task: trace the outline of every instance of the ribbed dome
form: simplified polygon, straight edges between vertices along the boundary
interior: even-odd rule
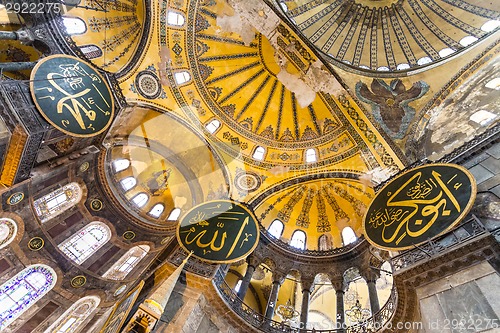
[[[438,62],[480,41],[499,28],[500,4],[496,2],[451,0],[319,0],[306,1],[308,0],[281,1],[281,7],[288,17],[303,34],[308,39],[335,64],[348,68],[360,69],[366,71],[402,71],[414,69]]]

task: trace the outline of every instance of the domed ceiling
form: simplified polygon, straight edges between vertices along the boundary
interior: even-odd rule
[[[499,28],[500,3],[475,0],[464,1],[460,0],[347,0],[293,0],[279,2],[285,14],[311,43],[337,65],[347,68],[355,68],[365,71],[406,71],[429,65],[451,57],[456,53],[471,47]]]

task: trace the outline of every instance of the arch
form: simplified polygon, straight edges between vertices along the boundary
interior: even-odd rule
[[[137,182],[137,181],[134,177],[130,176],[130,177],[123,178],[120,182],[121,185],[125,192],[131,189],[136,186]]]
[[[190,81],[191,80],[191,76],[189,72],[187,71],[181,71],[174,73],[174,78],[178,86],[186,83]]]
[[[46,222],[51,219],[59,215],[70,208],[76,205],[81,200],[83,191],[78,183],[72,182],[61,187],[38,199],[34,201],[34,207],[35,211],[42,223]]]
[[[151,216],[155,218],[161,217],[160,216],[163,212],[165,207],[163,204],[159,203],[154,206],[153,207],[148,213]]]
[[[275,219],[268,228],[268,233],[274,237],[278,239],[280,238],[282,234],[284,229],[284,225],[280,220],[276,219]]]
[[[81,264],[95,253],[106,243],[111,239],[111,230],[107,225],[101,222],[94,221],[81,229],[69,238],[58,245],[59,249],[63,252],[73,261],[77,264]]]
[[[87,296],[80,299],[72,305],[50,326],[43,333],[60,333],[77,332],[83,325],[86,320],[93,315],[94,310],[97,308],[100,303],[101,299],[97,296],[91,295],[92,296]]]
[[[317,154],[315,149],[311,148],[309,149],[307,149],[305,153],[305,159],[306,163],[312,163],[317,162]]]
[[[185,18],[183,14],[169,10],[167,13],[167,24],[170,25],[179,27],[183,26],[185,22]]]
[[[126,169],[130,166],[130,161],[127,159],[117,159],[112,162],[113,168],[114,168],[114,172],[117,173]]]
[[[294,247],[298,249],[305,250],[306,246],[306,240],[307,238],[305,232],[301,230],[295,230],[292,235],[290,243],[290,246]]]
[[[221,125],[220,121],[216,119],[212,119],[210,122],[205,125],[205,127],[209,132],[209,133],[213,134],[219,129]]]
[[[9,245],[13,240],[16,237],[18,228],[16,222],[13,220],[9,218],[0,218],[0,249],[1,249]]]
[[[258,146],[257,146],[252,156],[255,159],[261,161],[264,159],[265,153],[266,151],[264,147]]]
[[[57,276],[54,270],[50,267],[45,265],[38,264],[29,266],[24,269],[6,282],[0,286],[0,331],[2,330],[14,321],[32,306],[52,289],[56,283]]]
[[[149,252],[150,248],[148,245],[139,245],[133,247],[126,252],[120,259],[102,275],[105,278],[116,280],[121,280],[125,278],[137,265],[144,256]]]
[[[181,209],[179,208],[174,208],[170,213],[167,219],[167,220],[172,221],[177,221],[181,213]]]
[[[83,34],[87,31],[87,27],[84,21],[81,19],[77,17],[63,17],[62,20],[63,20],[63,24],[66,28],[66,32],[70,35],[78,35]]]
[[[144,206],[147,202],[149,200],[149,196],[144,192],[141,192],[132,198],[131,200],[136,206],[140,208]]]
[[[333,248],[333,243],[332,238],[330,234],[322,234],[318,239],[318,249],[321,251],[327,251]]]
[[[352,228],[348,227],[345,227],[342,231],[342,235],[343,245],[345,246],[349,244],[354,243],[357,239],[357,237],[355,233]]]

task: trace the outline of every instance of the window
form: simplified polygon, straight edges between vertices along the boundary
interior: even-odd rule
[[[148,214],[153,217],[158,218],[163,213],[164,209],[164,205],[160,203],[158,203],[150,210]]]
[[[4,248],[5,247],[10,243],[11,243],[17,234],[17,225],[14,220],[7,218],[0,218],[0,249]]]
[[[147,202],[149,198],[147,194],[143,192],[141,192],[132,198],[131,200],[136,206],[140,208],[144,206]]]
[[[317,161],[317,158],[315,149],[307,149],[305,155],[306,163],[312,163]]]
[[[213,134],[217,131],[221,124],[219,120],[215,119],[214,119],[211,121],[205,126],[208,131],[212,134]]]
[[[111,237],[111,231],[107,225],[101,222],[94,221],[90,223],[58,246],[60,250],[66,254],[69,258],[77,264],[81,264],[100,249]]]
[[[306,235],[304,231],[300,230],[296,230],[293,234],[291,239],[290,246],[294,247],[298,249],[304,250],[306,246]]]
[[[276,219],[271,224],[268,229],[269,234],[278,239],[280,238],[282,234],[284,229],[284,225],[280,220]]]
[[[396,68],[398,70],[403,70],[410,69],[410,65],[406,63],[400,63],[402,64],[398,64]]]
[[[185,19],[183,15],[179,13],[171,11],[168,11],[167,16],[167,23],[170,25],[179,26],[183,26],[185,22]]]
[[[255,159],[260,161],[264,159],[265,152],[265,148],[258,146],[255,150],[252,156]]]
[[[342,231],[342,235],[343,245],[345,246],[349,244],[354,243],[357,239],[357,238],[353,230],[349,227],[345,227]]]
[[[34,201],[34,205],[35,211],[43,223],[57,216],[78,203],[82,197],[82,190],[76,182],[73,182],[65,185],[42,197]]]
[[[427,57],[423,57],[417,60],[417,64],[421,66],[427,64],[432,63],[432,59],[431,58],[426,56]]]
[[[56,283],[57,276],[54,270],[48,266],[44,265],[31,265],[26,268],[0,286],[0,332],[21,315],[46,294],[53,288]]]
[[[491,123],[493,120],[497,118],[497,115],[493,113],[486,110],[479,110],[470,116],[470,120],[471,120],[481,125],[481,126],[485,126]]]
[[[500,21],[496,20],[491,20],[489,21],[488,21],[481,26],[481,30],[482,30],[486,32],[491,32],[498,28],[500,25]]]
[[[500,78],[495,78],[486,83],[485,87],[492,89],[499,90],[500,90]]]
[[[240,278],[234,288],[234,290],[237,294],[240,290],[242,282],[242,281]]]
[[[458,42],[464,47],[468,46],[473,43],[477,41],[477,38],[473,36],[467,36],[463,38]]]
[[[134,268],[140,261],[149,251],[150,247],[146,245],[140,245],[131,248],[110,268],[103,274],[104,279],[105,278],[116,280],[121,280],[125,278]]]
[[[87,318],[92,315],[94,311],[100,303],[100,297],[96,296],[87,296],[80,299],[69,308],[48,328],[43,333],[62,333],[75,332],[79,330]]]
[[[123,179],[120,182],[121,185],[125,192],[133,188],[137,183],[136,179],[133,177],[127,177]]]
[[[172,210],[167,219],[167,220],[174,221],[178,220],[178,219],[180,215],[181,211],[179,208],[176,208]]]
[[[382,67],[378,67],[377,70],[378,71],[390,71],[390,69],[386,66],[380,66]]]
[[[330,235],[324,234],[320,236],[318,240],[318,247],[320,251],[327,251],[333,248],[333,246],[332,241]]]
[[[66,32],[70,35],[76,35],[85,33],[87,29],[85,22],[82,19],[74,17],[63,17],[63,23],[66,29]]]
[[[180,85],[190,81],[191,77],[188,71],[182,71],[174,74],[174,77],[177,84]]]
[[[119,159],[112,162],[115,173],[117,173],[126,169],[130,166],[130,161],[126,159]]]
[[[438,52],[440,57],[443,58],[454,53],[456,51],[450,48],[445,48],[443,49]]]

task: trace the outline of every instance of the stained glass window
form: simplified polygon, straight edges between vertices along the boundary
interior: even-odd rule
[[[130,166],[130,161],[126,159],[119,159],[112,162],[114,169],[115,173],[122,171],[126,169]]]
[[[160,203],[153,206],[153,208],[147,213],[153,217],[157,218],[163,213],[164,209],[164,205]]]
[[[100,297],[96,296],[87,296],[80,299],[69,308],[48,328],[43,333],[64,333],[77,332],[83,325],[85,321],[89,316],[93,315],[94,310],[96,309],[100,302]]]
[[[35,211],[41,220],[42,223],[46,222],[51,219],[67,210],[78,203],[82,197],[82,190],[76,181],[63,186],[40,198],[34,201],[34,205]]]
[[[127,177],[123,179],[120,182],[121,185],[124,190],[127,191],[134,187],[137,183],[136,179],[133,177]]]
[[[304,231],[300,230],[297,230],[293,233],[290,244],[291,246],[299,249],[304,250],[306,245],[306,235]]]
[[[0,249],[6,247],[15,237],[17,233],[17,224],[12,219],[6,218],[0,218]]]
[[[345,227],[342,231],[342,235],[343,245],[345,246],[354,242],[358,239],[357,238],[353,230],[349,227]]]
[[[284,226],[284,225],[280,220],[276,219],[271,224],[268,229],[269,234],[270,234],[276,238],[280,238],[283,232]]]
[[[32,265],[27,267],[16,275],[0,286],[0,332],[27,310],[53,288],[56,282],[57,276],[54,270],[48,266],[44,265]]]
[[[150,247],[146,245],[140,245],[131,248],[109,269],[103,274],[104,279],[105,278],[116,280],[120,280],[125,278],[149,251]]]
[[[63,242],[58,246],[60,250],[64,252],[67,256],[77,264],[81,264],[105,244],[111,237],[111,231],[107,225],[101,222],[94,221],[90,223],[75,234]]]

